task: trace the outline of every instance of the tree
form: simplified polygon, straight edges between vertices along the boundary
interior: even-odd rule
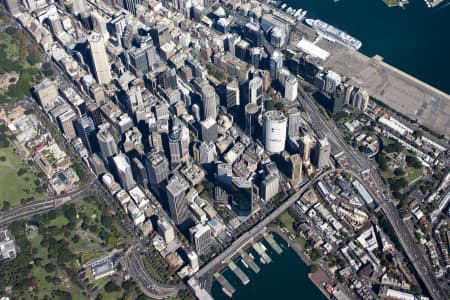
[[[47,77],[50,77],[54,75],[54,71],[53,71],[51,63],[47,62],[46,62],[42,64],[42,70],[43,74]]]
[[[405,175],[405,171],[401,168],[396,168],[394,171],[394,175],[398,177],[400,177]]]
[[[415,130],[412,135],[417,139],[418,138],[422,138],[423,136],[423,132],[420,130]]]
[[[411,155],[409,155],[406,157],[406,161],[408,165],[409,166],[413,168],[418,169],[422,168],[422,164],[420,160],[416,157]]]
[[[46,267],[44,267],[47,272],[50,273],[54,272],[56,270],[56,266],[52,263],[49,263],[44,266]]]
[[[106,292],[111,293],[120,291],[120,287],[113,282],[111,281],[107,282],[104,288]]]

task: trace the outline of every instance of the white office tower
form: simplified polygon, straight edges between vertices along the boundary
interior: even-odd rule
[[[170,215],[176,224],[182,224],[188,216],[188,209],[187,204],[186,193],[189,188],[189,184],[184,178],[179,175],[173,175],[170,179],[166,188],[167,196],[169,207]]]
[[[315,149],[314,161],[317,168],[322,169],[327,165],[330,159],[331,149],[330,143],[329,142],[327,138],[323,138],[323,139],[318,140]]]
[[[167,218],[163,217],[162,218],[158,218],[157,225],[157,230],[160,235],[164,238],[164,240],[167,244],[175,240],[175,231],[173,227]]]
[[[292,75],[288,77],[285,84],[285,98],[289,101],[293,101],[297,99],[298,83],[298,81],[296,77]]]
[[[99,84],[106,84],[110,82],[112,78],[111,73],[110,65],[108,61],[108,57],[106,51],[103,37],[99,34],[94,32],[89,36],[88,40],[90,48],[93,63],[94,67],[94,72],[96,77]]]
[[[356,88],[351,91],[350,97],[349,104],[358,109],[364,112],[367,108],[369,100],[369,96],[366,90],[360,88]]]
[[[108,161],[108,159],[118,153],[117,143],[116,142],[113,135],[112,135],[109,123],[104,123],[99,125],[99,130],[96,136],[97,138],[102,157],[105,161]]]
[[[191,272],[195,272],[199,270],[199,263],[198,256],[195,251],[191,251],[187,253],[188,259],[189,259],[189,263],[191,268]]]
[[[283,56],[281,52],[277,50],[275,50],[272,55],[270,59],[270,75],[272,80],[273,80],[277,79],[279,70],[283,67]]]
[[[212,246],[212,234],[211,229],[208,225],[198,224],[196,226],[192,227],[189,229],[191,242],[194,247],[195,251],[200,255],[208,254]]]
[[[312,147],[313,147],[314,142],[313,138],[309,135],[304,135],[304,136],[300,138],[300,145],[302,158],[305,165],[309,165],[310,161],[310,156]]]
[[[132,86],[127,92],[127,106],[128,110],[134,113],[137,109],[137,108],[143,104],[143,99],[141,90],[139,86]]]
[[[97,32],[98,33],[102,36],[104,40],[108,40],[109,38],[109,33],[107,30],[106,22],[104,18],[99,13],[94,10],[92,11],[91,12],[91,18],[93,27],[93,31]]]
[[[300,129],[301,116],[300,111],[295,107],[293,107],[288,110],[288,136],[291,137],[295,137],[299,136]]]
[[[72,0],[72,11],[73,15],[78,15],[86,10],[86,6],[85,5],[84,0]]]
[[[203,165],[203,164],[207,164],[213,162],[215,158],[216,154],[215,146],[213,142],[202,142],[199,147],[199,163]]]
[[[263,116],[263,135],[265,150],[272,153],[278,153],[282,152],[285,148],[286,135],[287,127],[287,120],[283,113],[279,111],[275,110],[271,110],[265,112]]]
[[[263,81],[261,77],[257,76],[256,76],[251,80],[249,82],[248,93],[249,99],[248,99],[250,104],[251,103],[255,104],[260,108],[262,108],[263,102]]]
[[[218,103],[217,99],[217,95],[214,89],[211,85],[207,84],[206,84],[202,87],[201,94],[201,98],[203,106],[203,119],[211,118],[215,120],[217,116],[217,107]]]
[[[136,186],[136,183],[132,175],[132,172],[128,157],[123,153],[121,153],[113,157],[113,161],[116,169],[117,175],[122,186],[125,190],[129,190]]]

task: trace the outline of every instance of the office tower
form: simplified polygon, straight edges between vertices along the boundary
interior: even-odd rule
[[[111,36],[111,38],[117,45],[122,46],[122,41],[121,43],[122,36],[128,23],[127,19],[127,15],[126,12],[122,12],[118,15],[107,24],[108,31],[110,32]]]
[[[97,139],[101,154],[102,158],[107,162],[109,158],[110,158],[118,153],[117,143],[116,142],[114,138],[108,123],[104,123],[104,124],[99,125],[99,130],[97,134]]]
[[[146,169],[144,165],[138,157],[134,157],[131,161],[131,166],[133,173],[135,179],[137,183],[145,187],[147,187],[148,183],[148,178]]]
[[[153,152],[160,152],[164,150],[163,147],[161,134],[159,132],[157,126],[151,126],[149,130],[150,131],[149,136],[149,144]]]
[[[155,43],[155,46],[158,48],[162,48],[160,47],[170,41],[170,35],[169,28],[166,24],[160,23],[159,23],[156,28],[152,31],[152,37]]]
[[[129,111],[133,113],[135,112],[137,108],[143,104],[143,100],[141,88],[138,86],[133,86],[125,93],[127,94],[126,98],[127,102],[127,107]]]
[[[103,38],[100,34],[93,32],[88,38],[93,66],[94,72],[97,80],[99,84],[106,84],[110,82],[112,78],[111,73],[110,65],[108,61],[108,57],[106,51]]]
[[[193,115],[195,120],[198,121],[202,120],[201,119],[200,114],[200,108],[197,104],[193,104],[191,108],[192,110],[192,115]]]
[[[157,61],[156,51],[151,38],[149,37],[141,38],[141,39],[139,48],[133,48],[128,51],[129,61],[131,70],[136,74],[144,74],[150,71],[153,67]]]
[[[176,131],[172,131],[169,135],[169,144],[170,160],[170,164],[171,168],[173,168],[177,166],[181,161],[182,156],[181,151],[181,132],[182,131],[178,130]]]
[[[279,27],[275,27],[271,30],[270,35],[270,42],[272,45],[273,46],[277,48],[281,48],[285,45],[287,37],[285,32],[284,31],[284,30]]]
[[[299,154],[297,153],[298,154],[294,154],[289,157],[289,176],[291,180],[295,182],[299,181],[302,177],[302,160]]]
[[[148,180],[150,185],[155,185],[159,184],[165,180],[166,180],[169,174],[169,163],[165,155],[161,152],[151,152],[146,155],[145,160],[145,168],[146,166]]]
[[[63,132],[65,137],[69,140],[71,140],[76,137],[76,134],[74,126],[74,122],[77,117],[77,114],[71,109],[70,109],[61,114],[57,117],[58,124],[60,128]]]
[[[173,227],[168,219],[164,217],[160,217],[162,218],[158,218],[157,225],[157,230],[159,234],[163,237],[166,244],[167,244],[175,240],[175,232],[174,227]]]
[[[231,197],[231,201],[232,207],[236,214],[240,217],[245,217],[251,214],[253,207],[253,186],[252,182],[243,178],[239,177],[233,177],[231,180],[231,185],[229,194]]]
[[[199,163],[203,165],[204,164],[208,164],[213,162],[215,158],[216,155],[215,146],[213,142],[202,142],[199,147]]]
[[[237,57],[236,54],[236,48],[237,44],[241,39],[240,35],[236,34],[229,34],[226,41],[227,42],[226,45],[228,49],[227,49],[232,55]]]
[[[226,104],[227,109],[229,109],[235,106],[239,106],[240,104],[240,95],[238,81],[234,78],[231,82],[227,83],[225,92]]]
[[[186,126],[182,126],[180,129],[181,131],[180,150],[181,154],[181,158],[182,160],[186,160],[187,159],[189,155],[189,151],[190,139],[189,130]]]
[[[243,31],[243,38],[249,43],[251,47],[261,47],[263,46],[264,38],[264,33],[260,28],[259,24],[251,22],[249,22],[244,26]]]
[[[330,70],[329,70],[324,77],[325,84],[324,87],[324,91],[329,94],[333,94],[338,86],[341,84],[342,80],[342,76]]]
[[[189,188],[188,182],[180,175],[176,174],[170,178],[167,186],[166,187],[167,196],[169,207],[170,215],[171,217],[177,225],[183,223],[186,219],[188,215],[188,210],[187,201],[185,196]]]
[[[195,272],[199,270],[199,261],[197,253],[194,251],[189,251],[187,254],[189,262],[190,268],[191,268],[191,272]]]
[[[235,49],[235,53],[236,57],[244,61],[247,61],[247,58],[249,54],[250,45],[247,41],[243,40],[241,40],[236,44]]]
[[[6,8],[12,16],[16,14],[21,12],[20,11],[18,5],[18,0],[4,0],[3,2]]]
[[[125,9],[129,11],[135,16],[136,16],[136,5],[140,3],[142,1],[138,0],[124,0],[123,3]]]
[[[86,6],[84,2],[84,0],[72,0],[72,14],[76,16],[86,11]]]
[[[287,124],[287,120],[283,113],[279,111],[275,110],[271,110],[265,112],[263,116],[263,138],[266,151],[273,153],[279,153],[283,151],[285,147],[286,136]]]
[[[299,134],[299,129],[301,120],[301,116],[300,112],[297,108],[293,107],[288,110],[288,136],[291,137],[297,137]]]
[[[298,81],[297,79],[293,74],[286,79],[285,88],[285,98],[289,101],[293,101],[297,99],[298,85]]]
[[[203,119],[211,118],[215,120],[217,116],[217,95],[214,89],[210,84],[206,83],[202,85],[201,90],[201,99],[203,106]]]
[[[254,135],[256,125],[257,127],[258,110],[258,106],[254,103],[248,103],[245,107],[245,132],[249,137],[253,137]]]
[[[97,148],[96,145],[96,129],[93,121],[91,117],[85,116],[83,116],[75,121],[75,129],[77,134],[81,139],[83,143],[89,152],[91,153],[95,152]]]
[[[249,50],[249,62],[254,66],[258,69],[262,67],[261,66],[263,55],[263,48],[258,47],[254,47]]]
[[[228,186],[227,187],[231,186],[232,172],[232,168],[231,164],[221,162],[217,164],[217,170],[216,179],[218,183],[224,186]]]
[[[113,162],[115,166],[116,173],[120,183],[125,190],[129,190],[133,188],[136,184],[136,183],[133,177],[131,168],[128,157],[123,153],[121,153],[113,157]]]
[[[34,92],[38,99],[40,105],[47,111],[52,108],[53,108],[55,100],[57,99],[59,94],[57,86],[51,81],[48,79],[46,79],[43,81],[34,88]]]
[[[267,176],[266,176],[262,182],[261,183],[261,198],[265,201],[269,201],[275,196],[279,193],[280,182],[279,181],[280,178],[279,174],[271,174]]]
[[[305,135],[300,138],[300,146],[302,158],[305,165],[309,165],[310,161],[311,150],[313,146],[314,142],[313,138],[309,135]]]
[[[272,79],[273,80],[277,79],[279,70],[283,67],[283,56],[281,52],[277,50],[275,50],[270,58],[270,63],[269,61],[270,67],[270,75]]]
[[[262,108],[263,102],[263,81],[261,77],[257,76],[256,76],[251,80],[249,81],[248,88],[248,102],[256,104],[259,108]]]
[[[213,240],[211,229],[208,225],[204,225],[200,223],[189,229],[190,237],[191,244],[193,245],[194,249],[198,254],[199,255],[204,255],[209,253],[211,249]]]
[[[165,102],[160,102],[159,104],[155,106],[155,113],[157,120],[167,120],[170,118],[169,105]]]
[[[96,32],[102,36],[105,41],[109,39],[109,33],[107,30],[106,22],[102,15],[100,15],[97,11],[93,10],[92,10],[90,14],[91,14],[92,25],[93,27],[93,31]]]
[[[60,17],[55,15],[53,15],[48,18],[48,19],[50,27],[51,30],[54,35],[58,35],[65,31],[64,30]]]
[[[331,150],[331,146],[327,138],[321,138],[316,144],[314,154],[314,162],[317,168],[322,169],[328,164],[330,157]]]
[[[200,122],[201,128],[201,135],[202,141],[207,142],[215,141],[218,137],[217,123],[214,119],[210,118],[208,118],[205,120]]]
[[[351,91],[350,95],[349,104],[355,108],[360,110],[364,112],[367,108],[369,100],[369,96],[367,92],[367,90],[360,88],[355,88]]]
[[[345,92],[345,88],[343,85],[339,85],[335,90],[332,95],[332,102],[331,113],[334,114],[335,114],[342,111],[344,108],[346,94]]]

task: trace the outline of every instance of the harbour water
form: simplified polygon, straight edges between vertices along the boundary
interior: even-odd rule
[[[235,274],[227,268],[224,272],[221,272],[236,290],[233,295],[232,300],[245,300],[252,299],[267,300],[271,299],[296,300],[300,299],[305,300],[315,300],[326,299],[323,295],[309,279],[308,276],[309,269],[280,236],[274,235],[275,242],[284,250],[281,254],[277,254],[264,239],[260,242],[268,249],[267,253],[270,257],[272,261],[268,264],[261,264],[259,257],[252,248],[247,251],[252,254],[261,271],[257,274],[249,268],[246,268],[239,259],[236,263],[248,277],[250,281],[247,285],[242,284]],[[216,281],[213,282],[212,295],[216,300],[224,300],[231,299],[222,292],[220,284]]]
[[[380,54],[386,62],[445,92],[450,94],[450,79],[448,73],[450,69],[450,5],[443,4],[436,8],[427,8],[423,0],[410,1],[404,8],[399,7],[389,8],[380,0],[340,0],[336,2],[332,0],[283,0],[289,7],[306,9],[308,13],[305,18],[320,19],[336,27],[345,31],[356,38],[362,41],[363,45],[360,51],[369,56]]]

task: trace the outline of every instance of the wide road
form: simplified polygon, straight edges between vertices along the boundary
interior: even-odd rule
[[[297,201],[312,185],[323,177],[334,172],[344,170],[338,169],[329,170],[320,174],[318,174],[293,195],[289,197],[287,201],[286,201],[256,225],[250,230],[245,233],[231,244],[227,249],[213,259],[199,270],[194,276],[198,279],[205,275],[217,265],[224,262],[236,253],[240,249],[249,243],[252,239],[265,230],[266,226],[273,222],[280,215]]]

